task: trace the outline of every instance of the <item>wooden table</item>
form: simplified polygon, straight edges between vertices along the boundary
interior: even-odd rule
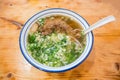
[[[0,80],[120,80],[120,0],[70,0],[20,0],[0,0]],[[64,8],[72,10],[76,12],[85,18],[88,22],[88,23],[92,24],[98,20],[104,17],[109,15],[113,15],[116,17],[116,21],[105,25],[105,26],[98,29],[94,30],[94,39],[95,37],[94,45],[93,49],[90,55],[87,59],[86,61],[76,68],[66,72],[60,73],[48,73],[37,69],[28,63],[24,58],[19,48],[19,43],[18,41],[21,28],[26,21],[34,14],[40,11],[49,8]]]

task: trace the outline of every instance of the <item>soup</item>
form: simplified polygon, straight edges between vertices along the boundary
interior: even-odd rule
[[[67,65],[75,61],[83,52],[86,44],[85,35],[83,35],[83,29],[80,24],[76,22],[76,21],[69,17],[61,15],[52,15],[54,16],[50,16],[43,18],[38,19],[32,26],[28,34],[27,41],[27,49],[29,54],[38,62],[44,65],[46,65],[52,67],[58,67]]]

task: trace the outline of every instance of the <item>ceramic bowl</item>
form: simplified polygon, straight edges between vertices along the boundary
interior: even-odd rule
[[[20,49],[24,57],[30,64],[39,69],[44,71],[51,72],[63,72],[74,68],[84,62],[90,53],[92,49],[94,40],[94,37],[92,32],[89,32],[86,36],[86,46],[83,53],[79,56],[79,58],[75,60],[75,61],[70,64],[60,67],[52,67],[46,66],[42,64],[39,63],[31,57],[31,54],[30,56],[26,48],[27,38],[28,33],[30,29],[31,28],[33,23],[35,22],[40,18],[41,18],[52,15],[56,15],[58,14],[68,16],[72,18],[78,22],[83,28],[84,29],[86,29],[90,27],[86,20],[83,17],[76,13],[70,10],[59,8],[52,8],[50,9],[44,10],[39,12],[31,17],[25,24],[22,29],[20,34],[19,41]]]

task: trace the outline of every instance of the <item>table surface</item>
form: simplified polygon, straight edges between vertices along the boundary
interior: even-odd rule
[[[0,80],[120,80],[120,4],[119,6],[120,0],[71,0],[73,1],[67,0],[0,0]],[[64,8],[75,11],[76,12],[82,16],[87,20],[89,24],[93,24],[94,23],[100,19],[109,15],[113,15],[116,17],[116,21],[105,25],[102,27],[98,29],[94,30],[94,46],[91,53],[87,59],[82,64],[75,68],[69,71],[60,73],[50,73],[39,70],[34,67],[27,62],[24,58],[20,50],[19,45],[19,35],[22,27],[25,22],[34,14],[40,11],[49,8]]]

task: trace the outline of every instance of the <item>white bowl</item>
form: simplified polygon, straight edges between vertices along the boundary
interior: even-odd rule
[[[66,9],[58,8],[53,8],[45,10],[39,12],[30,18],[25,24],[21,31],[19,39],[19,43],[21,51],[26,60],[32,65],[37,68],[44,71],[51,72],[63,72],[71,69],[74,68],[80,64],[87,58],[91,51],[93,46],[94,38],[93,34],[94,33],[90,32],[86,35],[86,46],[83,53],[79,56],[79,58],[75,60],[75,61],[70,64],[60,67],[52,67],[46,66],[42,64],[39,63],[31,57],[26,48],[26,44],[27,40],[26,39],[29,31],[33,23],[37,21],[40,18],[52,15],[57,14],[68,16],[72,18],[78,22],[83,28],[84,29],[85,29],[89,28],[89,25],[85,19],[78,14],[72,11]]]

